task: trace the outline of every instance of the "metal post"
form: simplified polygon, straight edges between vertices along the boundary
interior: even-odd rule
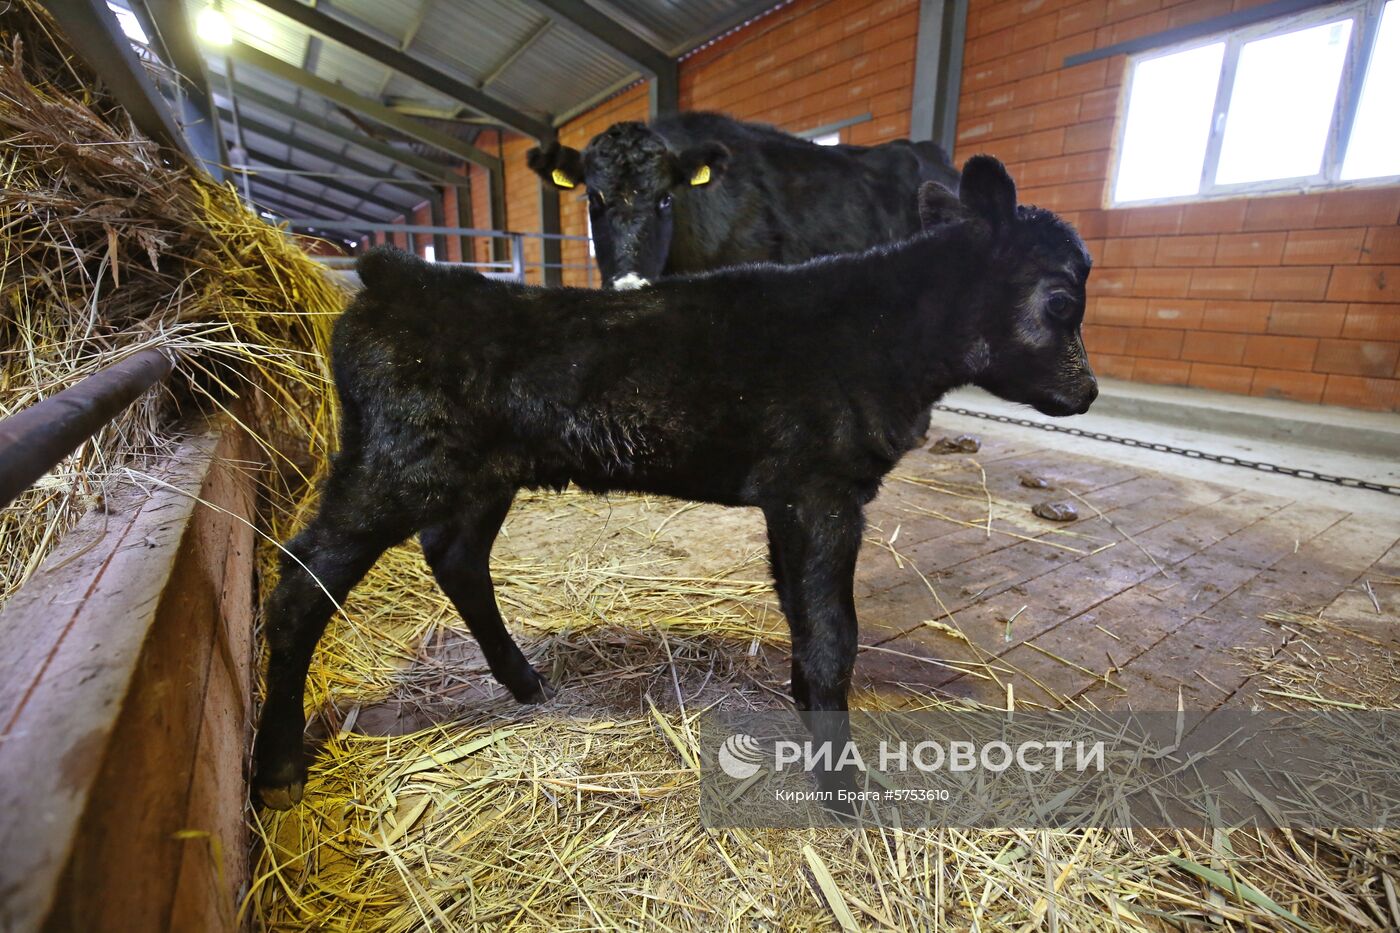
[[[441,189],[436,189],[429,200],[431,224],[435,226],[446,226],[445,195]],[[432,236],[435,259],[440,262],[448,261],[447,248],[447,235],[443,233],[434,233]]]
[[[518,282],[525,283],[523,236],[514,232],[510,237],[512,272]]]
[[[229,162],[226,145],[212,99],[205,62],[197,46],[185,4],[180,0],[137,0],[131,4],[131,9],[148,29],[148,35],[164,47],[167,61],[178,75],[175,84],[179,93],[179,120],[193,151],[197,154],[206,170],[218,181],[224,181],[228,174],[225,167]]]
[[[172,113],[168,102],[158,91],[119,25],[113,12],[103,0],[49,0],[43,5],[59,24],[72,47],[105,84],[142,132],[157,142],[174,147],[191,160],[197,158]]]
[[[487,177],[491,229],[502,230],[507,228],[505,203],[504,174],[498,163],[497,167],[488,171]],[[507,244],[503,238],[493,238],[492,243],[492,261],[504,261]]]
[[[956,141],[956,125],[967,17],[967,0],[921,0],[916,54],[910,138],[917,141],[935,141],[952,156]]]
[[[473,228],[472,188],[468,187],[457,187],[457,223],[460,228]],[[470,262],[475,260],[473,241],[469,235],[463,233],[460,237],[461,258],[463,262]]]
[[[541,183],[539,187],[541,231],[546,234],[562,234],[560,214],[559,193],[552,184]],[[562,242],[558,239],[546,237],[541,239],[544,284],[554,286],[563,285],[561,265],[563,261]]]
[[[0,421],[0,508],[4,507],[152,386],[166,378],[173,369],[171,360],[157,350],[146,349],[103,369],[75,385]]]
[[[673,60],[667,67],[660,68],[651,78],[649,85],[648,103],[649,119],[654,120],[660,117],[676,114],[679,110],[679,67]]]

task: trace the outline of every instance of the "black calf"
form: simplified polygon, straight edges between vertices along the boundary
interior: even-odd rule
[[[256,782],[265,803],[285,809],[300,799],[303,785],[303,687],[309,660],[330,613],[384,550],[416,532],[436,577],[479,640],[494,676],[524,703],[545,699],[552,691],[509,637],[497,609],[487,563],[493,541],[517,488],[576,485],[588,491],[633,490],[762,510],[768,526],[774,581],[793,633],[793,700],[805,711],[844,711],[858,642],[852,580],[867,502],[911,443],[914,423],[949,389],[970,382],[1054,416],[1085,412],[1097,393],[1079,336],[1090,259],[1074,229],[1047,211],[1016,206],[1014,184],[996,159],[977,157],[965,165],[960,199],[932,182],[920,190],[918,208],[926,232],[896,245],[784,267],[757,265],[669,281],[631,292],[528,288],[427,264],[385,248],[370,252],[358,264],[366,287],[336,325],[333,348],[335,376],[344,411],[342,444],[316,516],[294,541],[267,609],[270,650],[268,692],[256,748]],[[815,738],[841,743],[845,728],[826,724]]]

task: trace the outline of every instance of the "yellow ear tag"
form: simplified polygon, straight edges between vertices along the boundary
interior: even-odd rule
[[[556,168],[552,170],[551,177],[552,181],[561,188],[572,189],[577,185],[560,169]]]
[[[694,174],[690,180],[690,186],[702,186],[710,182],[711,178],[711,168],[707,165],[702,165]]]

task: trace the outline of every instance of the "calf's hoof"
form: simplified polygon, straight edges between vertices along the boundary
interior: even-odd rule
[[[272,786],[260,784],[257,789],[258,796],[263,805],[269,808],[281,811],[290,810],[302,800],[304,785],[303,781],[297,780],[288,784]]]
[[[537,673],[536,678],[537,682],[534,688],[523,696],[517,693],[517,698],[523,705],[535,705],[543,703],[557,695],[557,691],[547,679]]]
[[[306,780],[306,771],[298,761],[285,761],[271,765],[260,763],[256,770],[253,783],[257,798],[263,805],[276,810],[288,810],[301,801]]]

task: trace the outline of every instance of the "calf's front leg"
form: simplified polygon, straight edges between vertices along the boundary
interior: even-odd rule
[[[821,496],[777,505],[764,510],[780,570],[776,577],[792,634],[794,699],[818,745],[829,745],[833,763],[839,760],[850,738],[848,696],[857,650],[858,628],[854,605],[854,575],[864,522],[861,507],[854,497]],[[854,790],[855,776],[851,770],[838,768],[816,775],[821,789],[833,792]]]

